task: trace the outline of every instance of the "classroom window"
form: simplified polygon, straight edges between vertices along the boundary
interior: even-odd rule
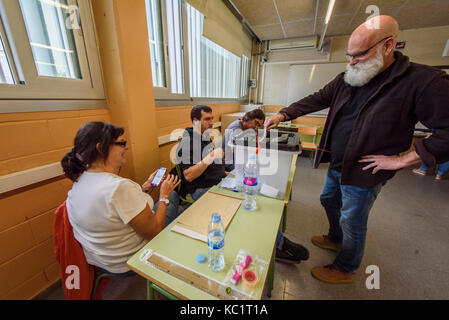
[[[162,29],[162,24],[160,2],[159,0],[145,0],[146,6],[147,22],[149,42],[151,61],[151,68],[152,74],[153,86],[158,87],[166,87],[165,66],[164,51],[164,47]]]
[[[1,38],[0,49],[0,106],[1,112],[12,112],[72,109],[75,100],[80,101],[75,104],[81,108],[97,108],[100,100],[105,99],[93,20],[90,0],[9,0],[0,2],[0,12],[1,16],[0,31]],[[61,100],[58,104],[43,104],[40,100]],[[19,104],[11,104],[7,99],[24,100]]]
[[[3,40],[3,38],[0,34],[0,83],[5,84],[15,84],[15,83],[10,63],[8,58]]]
[[[244,55],[242,55],[242,63],[241,74],[241,78],[240,83],[241,81],[240,92],[240,97],[244,97],[248,95],[248,84],[250,76],[251,60],[252,59],[250,59]]]
[[[187,9],[188,32],[190,53],[189,58],[190,75],[189,73],[190,85],[190,95],[193,97],[234,98],[239,98],[239,80],[241,59],[237,56],[206,38],[202,36],[204,17],[201,13],[186,3]]]
[[[182,4],[181,0],[166,0],[167,35],[170,78],[170,93],[181,94],[185,92],[184,77],[184,54],[182,20]]]
[[[38,74],[42,76],[69,78],[82,78],[73,31],[70,24],[66,24],[69,6],[66,0],[50,1],[52,0],[20,0],[20,4],[28,35],[29,42],[31,47]]]

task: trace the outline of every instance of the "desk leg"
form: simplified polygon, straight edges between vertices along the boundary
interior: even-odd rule
[[[286,224],[287,210],[287,206],[285,203],[284,205],[282,219],[282,232],[285,232],[286,228]]]
[[[147,282],[147,300],[154,300],[154,289],[152,288],[152,284],[148,279]]]
[[[147,281],[147,299],[150,300],[154,300],[155,298],[154,292],[156,291],[171,300],[180,300],[178,297],[174,295],[162,288],[148,280]]]
[[[270,263],[268,278],[268,286],[267,295],[270,299],[271,298],[274,285],[274,278],[275,270],[274,272],[275,267],[275,263],[276,247],[275,247],[273,251],[272,257]]]

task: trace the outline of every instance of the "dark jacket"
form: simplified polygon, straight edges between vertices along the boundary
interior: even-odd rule
[[[434,135],[427,139],[418,140],[413,146],[425,165],[432,169],[436,164],[449,160],[449,76],[441,70],[428,66],[409,62],[409,58],[399,52],[395,52],[396,63],[391,66],[393,68],[388,78],[367,101],[360,111],[355,122],[343,159],[342,174],[342,184],[370,187],[392,178],[395,174],[396,170],[382,170],[373,175],[371,170],[362,171],[363,167],[370,163],[358,163],[363,155],[397,155],[408,150],[411,146],[415,124],[420,120],[425,126],[436,129]],[[344,73],[341,73],[332,81],[319,91],[300,100],[281,110],[291,119],[324,109],[330,108],[315,162],[315,166],[322,162],[328,162],[330,158],[330,137],[337,113],[350,99],[351,87],[344,82]]]
[[[191,182],[185,181],[184,171],[198,163],[215,148],[214,144],[207,134],[202,136],[199,134],[193,131],[193,128],[188,128],[183,132],[183,137],[177,148],[177,163],[182,173],[181,188],[180,192],[183,197],[194,192],[197,188],[209,188],[219,183],[226,176],[225,171],[225,166],[221,164],[217,164],[214,162],[207,167],[203,174]],[[195,142],[201,143],[194,147]]]

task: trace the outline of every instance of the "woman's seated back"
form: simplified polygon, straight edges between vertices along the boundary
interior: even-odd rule
[[[62,163],[66,176],[74,181],[73,188],[69,191],[66,203],[69,219],[72,226],[75,238],[82,246],[88,263],[114,273],[124,273],[130,270],[126,266],[127,260],[165,227],[167,210],[177,210],[178,203],[172,203],[160,202],[153,213],[154,201],[145,191],[150,187],[155,173],[141,186],[131,180],[118,176],[120,168],[125,162],[125,154],[128,148],[123,137],[124,132],[123,128],[100,122],[91,122],[84,125],[78,130],[75,140],[75,147],[63,158]],[[160,192],[161,198],[168,199],[178,184],[177,177],[170,176],[162,183]]]

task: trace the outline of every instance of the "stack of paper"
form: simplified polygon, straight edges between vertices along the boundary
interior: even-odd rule
[[[207,242],[207,233],[212,214],[217,212],[220,213],[223,225],[226,229],[235,214],[239,208],[242,200],[231,196],[216,193],[209,191],[198,200],[193,203],[178,219],[175,225],[171,230],[202,241]]]

